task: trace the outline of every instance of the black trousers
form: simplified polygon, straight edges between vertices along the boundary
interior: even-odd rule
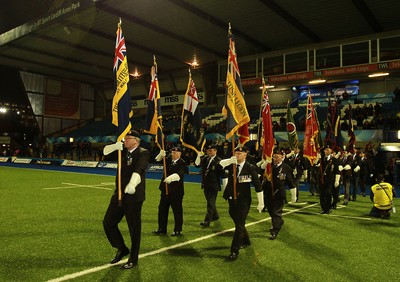
[[[103,227],[110,244],[117,249],[122,250],[126,247],[123,237],[119,229],[118,225],[125,216],[129,229],[131,240],[131,244],[130,257],[133,262],[137,262],[139,253],[141,237],[141,213],[143,202],[132,202],[132,195],[127,194],[123,195],[122,201],[122,205],[120,208],[118,201],[118,196],[114,194],[111,199],[107,210],[103,220]]]
[[[352,200],[355,201],[357,196],[357,192],[359,184],[359,176],[352,176],[351,181],[351,188]]]
[[[321,184],[320,199],[320,203],[322,211],[326,212],[330,210],[332,205],[332,190],[335,189],[333,183],[328,183],[330,182]]]
[[[183,209],[182,205],[183,195],[168,195],[168,196],[163,193],[161,193],[160,203],[158,209],[159,209],[158,214],[158,225],[159,229],[166,232],[167,230],[168,219],[169,209],[171,207],[174,215],[174,219],[175,223],[174,230],[176,232],[181,232],[183,223]]]
[[[207,202],[207,212],[204,221],[209,222],[219,219],[219,214],[216,207],[216,200],[218,192],[219,191],[217,191],[213,189],[208,189],[206,188],[203,190],[205,198]]]
[[[242,245],[250,242],[249,236],[247,230],[245,226],[246,219],[250,209],[251,199],[245,198],[241,199],[236,199],[238,200],[229,199],[229,213],[235,225],[235,229],[233,239],[231,245],[231,252],[235,252],[238,253]]]
[[[270,187],[265,187],[263,192],[267,195],[265,204],[267,208],[269,214],[271,218],[272,225],[270,229],[270,233],[273,234],[277,235],[281,229],[281,228],[284,223],[284,221],[282,217],[283,208],[285,203],[285,198],[286,192],[284,188],[282,188],[277,190],[274,195],[272,195],[272,191]]]

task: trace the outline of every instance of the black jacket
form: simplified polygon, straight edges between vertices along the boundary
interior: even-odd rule
[[[136,192],[132,195],[133,197],[133,201],[138,202],[145,200],[145,174],[150,158],[150,154],[148,150],[141,147],[138,147],[131,153],[125,149],[121,152],[121,189],[123,196],[126,185],[130,182],[133,173],[137,173],[141,176],[141,181],[136,188]],[[116,180],[116,187],[118,187],[118,174]]]
[[[253,184],[256,192],[261,192],[262,190],[261,184],[259,178],[258,179],[257,167],[251,164],[246,160],[240,173],[237,177],[236,182],[236,191],[237,199],[246,198],[251,199],[251,184]],[[233,171],[233,165],[228,165],[225,169],[228,175],[228,183],[223,196],[224,199],[234,198]]]

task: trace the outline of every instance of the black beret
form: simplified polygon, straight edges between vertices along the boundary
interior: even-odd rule
[[[216,145],[211,144],[207,146],[206,149],[208,150],[209,149],[213,149],[217,150],[217,149]]]
[[[277,154],[285,156],[283,155],[285,155],[285,151],[283,150],[275,149],[277,150],[274,150],[273,154]]]
[[[235,152],[243,152],[247,153],[248,152],[248,148],[244,146],[242,147],[237,147],[235,148]]]
[[[134,136],[135,137],[140,138],[140,134],[135,130],[130,130],[126,135]]]

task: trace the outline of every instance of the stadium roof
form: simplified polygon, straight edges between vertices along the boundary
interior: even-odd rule
[[[118,20],[122,18],[122,26],[127,45],[130,72],[136,70],[141,74],[149,73],[153,55],[156,54],[160,72],[167,72],[180,69],[186,69],[195,58],[200,66],[211,65],[227,58],[227,31],[229,21],[236,39],[239,57],[250,56],[272,51],[364,36],[373,36],[378,34],[392,32],[400,34],[400,22],[397,17],[400,10],[400,0],[334,0],[281,0],[277,1],[263,0],[244,0],[240,1],[222,0],[82,0],[46,0],[36,1],[14,0],[3,3],[0,15],[0,65],[13,67],[25,71],[98,85],[112,85],[112,67],[114,54],[115,36]]]

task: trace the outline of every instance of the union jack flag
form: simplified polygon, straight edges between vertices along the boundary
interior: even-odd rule
[[[121,22],[118,25],[115,49],[114,65],[113,67],[115,82],[114,80],[115,88],[115,92],[112,103],[112,123],[118,127],[118,135],[117,140],[121,141],[130,130],[131,126],[130,119],[133,115],[131,108],[131,103],[129,81],[129,75],[128,64],[126,54],[126,48],[125,41],[124,37],[122,33]]]

